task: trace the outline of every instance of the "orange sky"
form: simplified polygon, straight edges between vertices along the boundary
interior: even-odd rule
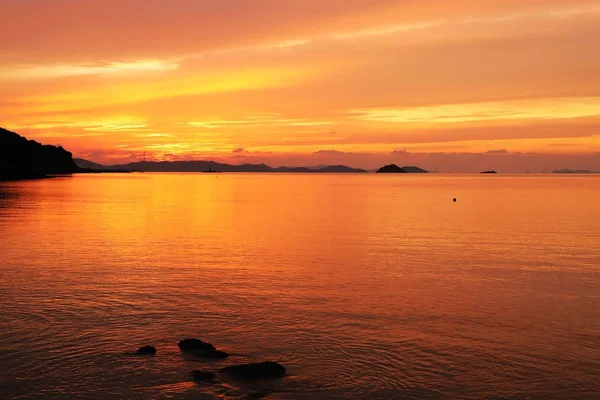
[[[77,156],[108,164],[141,159],[145,152],[148,159],[212,159],[227,162],[265,162],[272,165],[309,165],[337,163],[372,168],[391,161],[456,172],[489,167],[520,172],[562,167],[600,169],[600,2],[579,0],[233,0],[0,0],[0,126],[45,143],[61,144]]]

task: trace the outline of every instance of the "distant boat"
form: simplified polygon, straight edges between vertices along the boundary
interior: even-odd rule
[[[209,169],[201,172],[206,173],[220,173],[223,171],[216,171],[212,170],[211,165],[210,163],[209,165]]]
[[[496,174],[498,173],[494,170],[488,170],[480,172],[482,174]]]

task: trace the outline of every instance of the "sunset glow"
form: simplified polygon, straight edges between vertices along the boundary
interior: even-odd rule
[[[273,165],[309,165],[341,163],[370,169],[390,161],[461,171],[481,167],[473,158],[479,156],[518,171],[555,167],[600,168],[600,5],[592,0],[487,0],[483,1],[407,0],[256,0],[179,0],[167,1],[127,0],[0,0],[0,125],[40,142],[63,145],[79,157],[106,164],[140,160],[144,153],[149,160],[210,159],[231,163],[264,162]]]

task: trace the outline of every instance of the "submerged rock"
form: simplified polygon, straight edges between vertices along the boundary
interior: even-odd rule
[[[136,355],[152,355],[156,354],[157,351],[155,347],[153,346],[146,345],[146,346],[141,347],[136,351]]]
[[[270,361],[264,362],[231,366],[220,369],[219,372],[228,374],[235,377],[249,379],[267,379],[280,378],[286,375],[286,369],[279,363]]]
[[[203,371],[195,370],[191,372],[193,373],[192,374],[194,381],[199,382],[213,382],[216,378],[216,374],[212,372],[207,371]]]
[[[207,358],[226,358],[230,355],[229,354],[223,351],[214,349],[208,349],[197,353],[197,356]]]
[[[198,339],[191,338],[189,339],[185,339],[179,342],[178,347],[183,351],[189,351],[210,350],[216,350],[215,346],[211,344]]]

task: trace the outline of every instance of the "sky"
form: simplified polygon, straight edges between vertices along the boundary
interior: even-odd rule
[[[472,172],[486,168],[507,172],[533,172],[561,168],[600,170],[600,2],[587,0],[197,0],[0,0],[0,125],[34,140],[66,147],[74,156],[105,164],[145,160],[209,159],[228,163],[263,162],[273,166],[341,164],[372,169],[388,163],[419,166],[444,172]]]

